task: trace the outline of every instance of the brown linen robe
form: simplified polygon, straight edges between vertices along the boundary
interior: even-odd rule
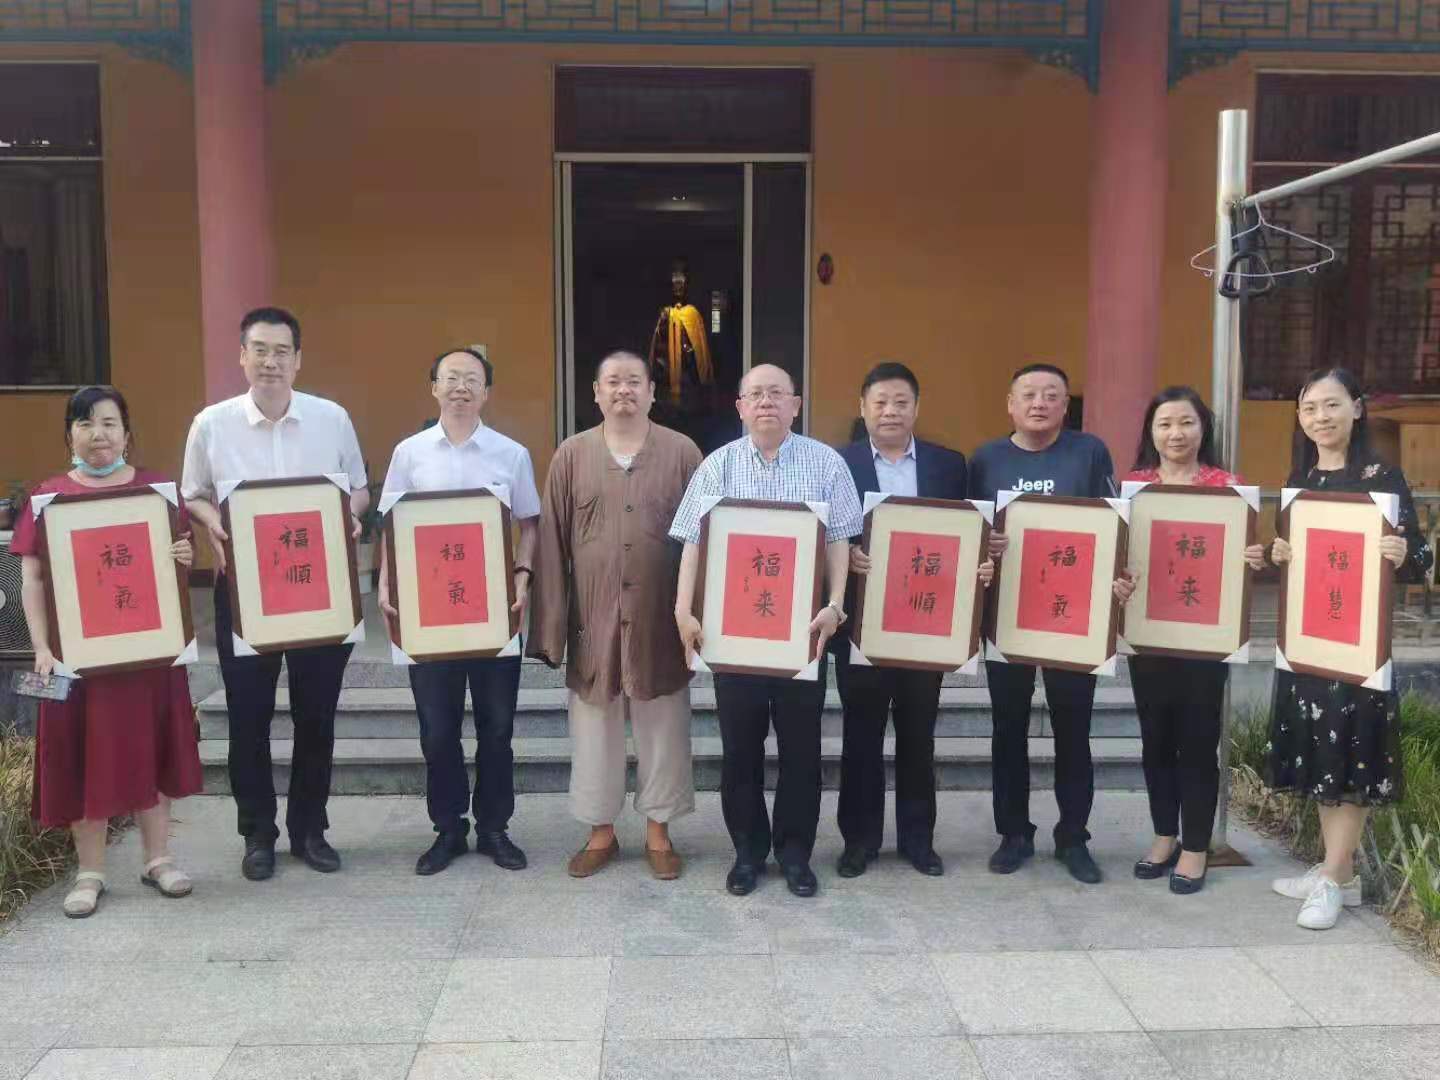
[[[703,455],[686,436],[652,423],[648,437],[627,471],[613,459],[599,425],[565,440],[552,459],[544,490],[531,598],[531,634],[527,653],[555,667],[568,658],[566,685],[586,701],[600,706],[622,693],[642,701],[679,691],[691,679],[673,615],[681,545],[668,537],[671,520]]]

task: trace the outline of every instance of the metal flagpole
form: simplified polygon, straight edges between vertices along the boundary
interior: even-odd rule
[[[1243,206],[1250,207],[1275,201],[1337,181],[1373,168],[1433,151],[1440,151],[1440,131],[1390,148],[1254,194],[1243,199]],[[1230,112],[1221,113],[1223,127],[1224,119]]]

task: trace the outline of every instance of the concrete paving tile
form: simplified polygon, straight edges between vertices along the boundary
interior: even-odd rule
[[[763,913],[753,905],[737,904],[734,898],[722,893],[690,893],[642,894],[637,890],[629,893],[616,909],[621,920],[617,948],[624,955],[764,954],[770,952],[770,941]]]
[[[989,1080],[1168,1080],[1174,1076],[1167,1063],[1145,1035],[1140,1033],[1070,1033],[1043,1035],[974,1037],[971,1042]]]
[[[610,988],[609,1009],[605,1024],[608,1039],[712,1039],[781,1037],[784,1033],[774,986],[774,974],[769,956],[645,956],[616,958]]]
[[[1056,951],[1077,947],[1061,922],[1054,918],[1052,909],[1041,896],[1016,887],[1016,883],[974,879],[949,882],[944,894],[936,896],[908,895],[904,901],[922,946],[932,952],[971,952],[1005,950]]]
[[[1181,949],[1092,952],[1092,959],[1148,1031],[1315,1027],[1315,1022],[1245,951],[1228,948]]]
[[[32,1067],[47,1051],[41,1048],[0,1047],[0,1080],[20,1080],[27,1075]]]
[[[1440,1020],[1440,978],[1408,953],[1395,945],[1326,945],[1303,948],[1255,948],[1247,951],[1273,978],[1323,1026],[1360,1025],[1430,1025]]]
[[[972,1034],[1032,1034],[1058,1032],[1138,1031],[1138,1022],[1085,954],[1070,952],[994,952],[969,954],[936,954],[931,957],[966,1031]]]
[[[920,1076],[930,1080],[985,1080],[985,1073],[967,1040],[961,1036],[925,1037],[893,1037],[867,1036],[851,1038],[793,1038],[789,1041],[791,1073],[795,1080],[853,1080],[856,1076],[869,1080],[911,1080]]]
[[[1344,1052],[1354,1063],[1353,1075],[1363,1075],[1369,1080],[1434,1080],[1440,1060],[1440,1026],[1422,1027],[1367,1027],[1332,1029],[1331,1033]]]
[[[565,957],[608,956],[616,951],[619,923],[626,910],[616,891],[569,888],[562,891],[507,887],[489,890],[479,898],[468,925],[461,934],[455,955],[459,958],[490,957]]]
[[[425,1042],[543,1041],[550,1040],[600,1040],[604,1033],[611,960],[606,957],[520,958],[467,958],[454,961],[425,1032]]]
[[[788,1036],[860,1036],[865,1035],[932,1036],[961,1034],[960,1024],[936,972],[925,954],[889,955],[838,955],[774,957],[777,989]]]
[[[863,886],[848,881],[824,890],[815,898],[792,897],[777,874],[773,886],[760,901],[773,953],[797,955],[828,953],[917,953],[923,951],[920,933],[905,899],[892,892],[867,892]]]
[[[232,1049],[228,1047],[137,1047],[52,1050],[40,1060],[26,1080],[144,1080],[211,1080],[216,1076]]]
[[[263,1046],[237,1046],[215,1080],[406,1080],[416,1049],[415,1044],[398,1043],[389,1045]]]
[[[0,1010],[0,1045],[15,1048],[49,1048],[62,1037],[74,1021],[84,1015],[107,986],[111,974],[93,964],[65,962],[25,963],[0,962],[0,985],[3,989],[5,1007]]]
[[[268,1008],[256,1015],[239,1041],[244,1045],[293,1044],[362,1044],[395,1042],[418,1043],[447,976],[448,963],[441,961],[397,962],[350,961],[277,964],[274,994]]]
[[[425,1044],[420,1046],[407,1080],[596,1080],[600,1069],[601,1043],[597,1041],[531,1042],[472,1044]]]
[[[1330,1033],[1322,1029],[1185,1032],[1154,1032],[1151,1037],[1180,1080],[1251,1080],[1262,1077],[1266,1080],[1348,1080],[1358,1074]],[[1375,1075],[1367,1068],[1363,1074],[1368,1078]]]
[[[257,1015],[270,1011],[279,972],[276,965],[260,963],[143,963],[124,966],[113,971],[107,987],[75,1021],[57,1044],[66,1047],[167,1046],[233,1046],[252,1025]]]
[[[602,1080],[689,1080],[702,1076],[712,1080],[789,1080],[792,1075],[785,1042],[777,1039],[627,1040],[607,1041],[601,1073]]]

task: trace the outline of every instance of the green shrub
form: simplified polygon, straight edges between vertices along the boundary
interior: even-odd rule
[[[30,814],[35,741],[0,729],[0,922],[16,912],[30,894],[51,884],[65,871],[70,859],[70,838],[67,830],[43,829],[34,826]]]

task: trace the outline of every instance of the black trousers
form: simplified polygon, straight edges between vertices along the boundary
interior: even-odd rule
[[[826,684],[824,666],[816,682],[751,675],[716,674],[714,682],[722,741],[721,809],[738,858],[761,866],[772,849],[781,866],[810,861],[818,825],[821,791],[820,723]],[[777,740],[779,765],[772,824],[765,804],[765,742],[773,722]]]
[[[936,782],[934,768],[934,739],[942,677],[938,672],[852,665],[846,655],[836,655],[836,673],[843,709],[843,741],[838,822],[846,846],[861,846],[872,853],[879,851],[883,836],[886,783],[883,737],[892,714],[895,738],[896,837],[898,850],[923,852],[932,848],[936,814]]]
[[[1091,838],[1086,826],[1094,799],[1094,777],[1089,740],[1096,676],[1055,669],[1041,668],[1054,734],[1055,756],[1055,792],[1060,815],[1053,833],[1057,849],[1084,842]],[[1030,772],[1028,750],[1028,733],[1036,667],[1029,665],[986,662],[987,678],[993,713],[992,758],[994,820],[997,834],[1033,837],[1036,829],[1029,819]]]
[[[1134,656],[1128,660],[1142,736],[1142,761],[1154,829],[1157,836],[1179,836],[1184,850],[1194,852],[1208,851],[1217,807],[1219,784],[1218,749],[1222,726],[1223,693],[1229,669],[1223,662],[1175,658]]]
[[[270,736],[282,658],[287,669],[294,737],[286,820],[287,831],[293,840],[328,829],[327,804],[330,790],[336,707],[352,645],[336,645],[294,649],[253,656],[235,656],[232,638],[233,624],[225,576],[217,575],[214,591],[217,643],[227,700],[229,735],[228,773],[237,808],[238,830],[242,836],[273,840],[279,837],[270,745]]]
[[[520,656],[427,662],[410,667],[410,679],[419,720],[421,745],[427,772],[427,808],[436,832],[469,832],[465,813],[472,810],[477,832],[505,831],[515,808],[512,739],[520,676]],[[472,695],[477,741],[473,803],[461,739],[467,681]]]

